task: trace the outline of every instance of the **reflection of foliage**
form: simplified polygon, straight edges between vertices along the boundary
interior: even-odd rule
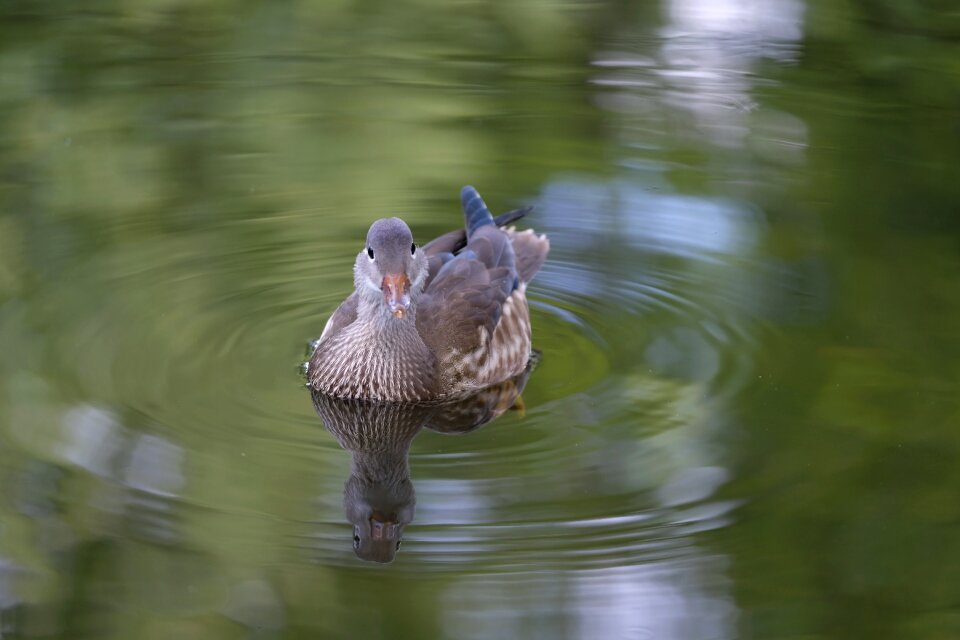
[[[956,295],[960,269],[956,240],[960,225],[955,208],[960,199],[955,106],[960,95],[960,52],[955,39],[938,38],[958,25],[916,3],[811,2],[804,64],[784,73],[791,82],[767,97],[789,108],[809,125],[811,178],[788,207],[819,209],[831,244],[824,249],[834,266],[833,316],[819,328],[790,331],[774,359],[762,364],[763,378],[746,398],[743,409],[749,432],[739,455],[739,479],[729,491],[752,499],[739,513],[740,525],[720,535],[737,557],[735,575],[745,631],[752,637],[885,638],[951,638],[960,634],[960,465],[960,408],[956,393],[960,377],[960,302]],[[836,17],[840,10],[863,18]]]
[[[288,627],[379,636],[378,624],[354,612],[352,597],[368,590],[363,576],[337,575],[304,562],[305,545],[291,536],[317,493],[315,463],[344,464],[339,455],[296,456],[256,439],[263,428],[283,442],[316,441],[316,425],[284,354],[320,331],[321,316],[349,285],[350,257],[372,216],[403,214],[425,234],[458,224],[457,188],[472,181],[504,206],[535,192],[547,171],[593,167],[603,145],[584,79],[591,38],[615,2],[561,8],[537,0],[484,3],[243,2],[162,0],[105,1],[93,7],[12,1],[0,8],[0,320],[4,354],[0,368],[0,483],[29,485],[49,475],[41,501],[54,505],[40,516],[21,504],[0,506],[0,594],[10,588],[23,604],[14,614],[32,636],[109,637],[236,637],[233,625],[231,583],[268,580],[306,610],[289,612]],[[157,431],[186,452],[183,494],[159,500],[172,511],[182,543],[176,550],[130,534],[115,500],[129,493],[122,473],[138,431]],[[62,440],[70,410],[87,401],[116,408],[118,429],[108,471],[99,476],[65,458]],[[424,638],[423,609],[444,585],[418,593],[399,575],[383,612],[398,635]],[[261,576],[261,570],[287,562],[281,575]]]
[[[477,176],[489,154],[503,154],[502,163],[509,166],[528,147],[540,150],[571,141],[552,142],[570,114],[552,105],[576,104],[580,70],[573,73],[573,83],[544,83],[535,77],[564,75],[563,61],[579,61],[585,53],[585,25],[574,12],[539,11],[536,19],[516,20],[539,9],[534,2],[509,2],[461,14],[444,3],[424,3],[424,12],[385,2],[374,13],[346,3],[263,4],[252,8],[235,3],[123,2],[114,16],[51,9],[52,13],[9,22],[4,37],[4,192],[16,207],[67,210],[89,222],[150,212],[163,229],[194,228],[222,216],[260,216],[277,211],[390,211],[413,188],[511,176]],[[522,128],[510,121],[523,116]],[[387,40],[385,33],[405,35]]]

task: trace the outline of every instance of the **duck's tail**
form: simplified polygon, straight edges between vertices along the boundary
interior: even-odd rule
[[[461,198],[465,219],[465,223],[468,240],[476,230],[484,226],[495,224],[494,218],[475,188],[471,186],[464,186],[461,191]]]

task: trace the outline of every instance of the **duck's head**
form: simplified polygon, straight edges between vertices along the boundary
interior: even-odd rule
[[[354,270],[356,291],[362,296],[376,304],[382,304],[384,310],[397,319],[405,318],[415,305],[427,276],[428,262],[426,255],[414,242],[411,231],[405,222],[397,217],[377,220],[369,229],[364,249],[358,254]]]
[[[363,560],[385,563],[392,562],[400,546],[404,527],[414,519],[416,501],[413,486],[408,477],[401,477],[391,484],[372,482],[368,478],[352,475],[345,485],[344,505],[347,518],[353,525],[353,547],[356,555]]]

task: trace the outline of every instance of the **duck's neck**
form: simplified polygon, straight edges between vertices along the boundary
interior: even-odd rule
[[[365,326],[367,331],[372,335],[383,336],[386,340],[411,333],[418,336],[416,329],[416,305],[412,303],[402,318],[398,318],[393,315],[381,300],[361,296],[358,305],[357,320]]]
[[[361,449],[352,451],[351,475],[359,477],[366,484],[381,484],[387,486],[394,486],[409,478],[408,446],[400,449],[377,450]]]

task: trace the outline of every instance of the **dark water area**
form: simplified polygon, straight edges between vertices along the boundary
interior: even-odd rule
[[[408,3],[107,0],[85,4],[9,0],[0,14],[0,638],[333,638],[944,639],[960,637],[960,14],[951,3],[771,0]],[[433,429],[387,413],[364,414],[380,435],[359,443],[319,417],[301,374],[304,350],[352,287],[351,265],[372,219],[401,215],[421,243],[461,224],[458,192],[473,183],[496,212],[533,204],[525,224],[551,237],[550,258],[528,290],[538,361],[515,409],[513,396],[483,405],[488,424]],[[349,505],[372,495],[351,491],[348,479],[377,462],[409,478],[417,506],[392,563],[363,562],[353,548]]]

